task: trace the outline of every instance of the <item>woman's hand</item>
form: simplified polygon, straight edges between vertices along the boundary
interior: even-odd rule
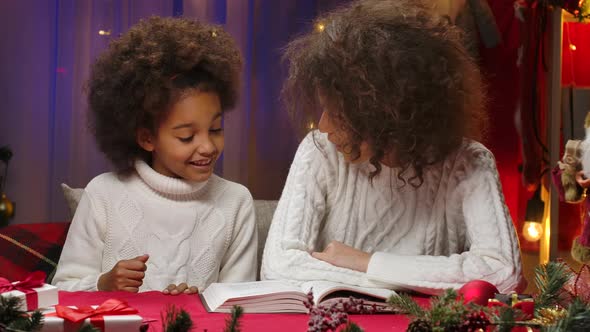
[[[161,292],[165,293],[164,294],[176,295],[184,293],[185,294],[193,294],[198,293],[198,288],[194,286],[188,287],[187,283],[182,283],[178,285],[172,284],[171,284]]]
[[[590,187],[590,179],[586,179],[584,175],[584,171],[580,171],[576,173],[576,180],[577,182],[582,188],[586,188]]]
[[[350,269],[366,273],[371,256],[371,254],[354,248],[337,241],[331,241],[322,252],[314,252],[310,255],[315,258],[326,262],[336,266]]]
[[[120,290],[137,293],[139,291],[139,287],[142,285],[145,272],[147,268],[146,263],[149,257],[149,256],[145,254],[129,260],[122,260],[116,263],[114,267],[108,272],[100,276],[97,285],[98,290],[103,291],[116,291]]]

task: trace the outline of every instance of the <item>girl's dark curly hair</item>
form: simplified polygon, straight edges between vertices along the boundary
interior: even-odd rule
[[[387,153],[393,153],[396,165],[402,169],[397,178],[406,183],[402,175],[410,169],[414,170],[408,182],[416,187],[422,184],[424,168],[443,160],[449,153],[460,146],[464,137],[480,140],[484,132],[486,120],[484,108],[484,88],[478,67],[462,46],[461,33],[446,20],[437,16],[425,4],[415,0],[367,0],[356,2],[317,18],[314,31],[302,36],[288,44],[284,55],[290,69],[282,94],[286,106],[297,122],[304,123],[315,117],[320,109],[319,96],[328,101],[328,110],[350,137],[348,149],[358,159],[360,142],[365,141],[373,148],[374,156],[369,160],[376,168],[371,177],[382,171],[380,162]]]
[[[239,50],[230,35],[219,27],[205,24],[187,19],[154,17],[141,21],[119,38],[110,43],[109,47],[94,63],[88,84],[89,120],[99,148],[110,160],[118,171],[123,172],[132,169],[134,160],[138,158],[149,160],[149,155],[136,143],[136,133],[139,128],[147,128],[155,134],[158,126],[174,103],[178,102],[188,90],[211,91],[218,93],[223,111],[232,109],[237,102],[242,61]]]

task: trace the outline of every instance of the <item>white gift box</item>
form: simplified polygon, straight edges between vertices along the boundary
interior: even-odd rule
[[[42,287],[36,288],[32,288],[31,294],[27,296],[25,292],[18,290],[14,290],[6,292],[1,293],[0,296],[5,297],[9,297],[14,296],[22,299],[21,305],[19,309],[23,311],[30,311],[35,310],[40,308],[49,307],[58,304],[58,291],[57,287],[45,283]],[[34,305],[34,301],[27,301],[31,297],[35,297],[37,301],[37,305]]]
[[[143,318],[137,314],[121,315],[102,315],[95,317],[88,318],[81,322],[74,323],[53,315],[55,314],[55,308],[43,310],[44,318],[44,323],[41,332],[74,332],[79,330],[82,325],[88,323],[98,328],[104,327],[104,332],[128,332],[139,331],[140,328],[143,322]],[[99,320],[98,324],[93,321]],[[93,308],[97,308],[99,306],[92,306]],[[72,308],[77,308],[74,306],[69,306]]]

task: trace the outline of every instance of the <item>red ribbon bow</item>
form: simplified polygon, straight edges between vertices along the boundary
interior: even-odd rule
[[[55,306],[56,312],[56,316],[75,323],[82,321],[88,318],[91,318],[91,323],[96,326],[104,330],[104,320],[103,316],[108,315],[129,315],[138,313],[137,310],[129,306],[126,302],[115,299],[108,299],[95,309],[90,306],[81,306],[77,308],[72,308],[67,306],[57,305]]]
[[[33,310],[37,309],[38,305],[38,301],[37,292],[33,289],[36,288],[43,287],[46,276],[45,272],[39,271],[35,271],[27,276],[24,280],[15,282],[10,282],[8,279],[0,277],[0,293],[16,290],[20,291],[24,293],[26,298],[27,310]]]

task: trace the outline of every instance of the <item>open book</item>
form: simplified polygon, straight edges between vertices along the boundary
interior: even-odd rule
[[[304,304],[307,298],[307,293],[312,289],[315,304],[320,306],[337,304],[340,300],[347,300],[350,296],[363,299],[365,305],[370,306],[375,305],[378,311],[392,311],[386,302],[389,297],[396,294],[393,290],[374,288],[367,288],[326,281],[308,281],[299,286],[283,281],[265,281],[234,283],[213,283],[202,292],[201,297],[205,306],[209,312],[230,312],[234,305],[238,305],[243,308],[245,313],[307,313],[308,311]]]

